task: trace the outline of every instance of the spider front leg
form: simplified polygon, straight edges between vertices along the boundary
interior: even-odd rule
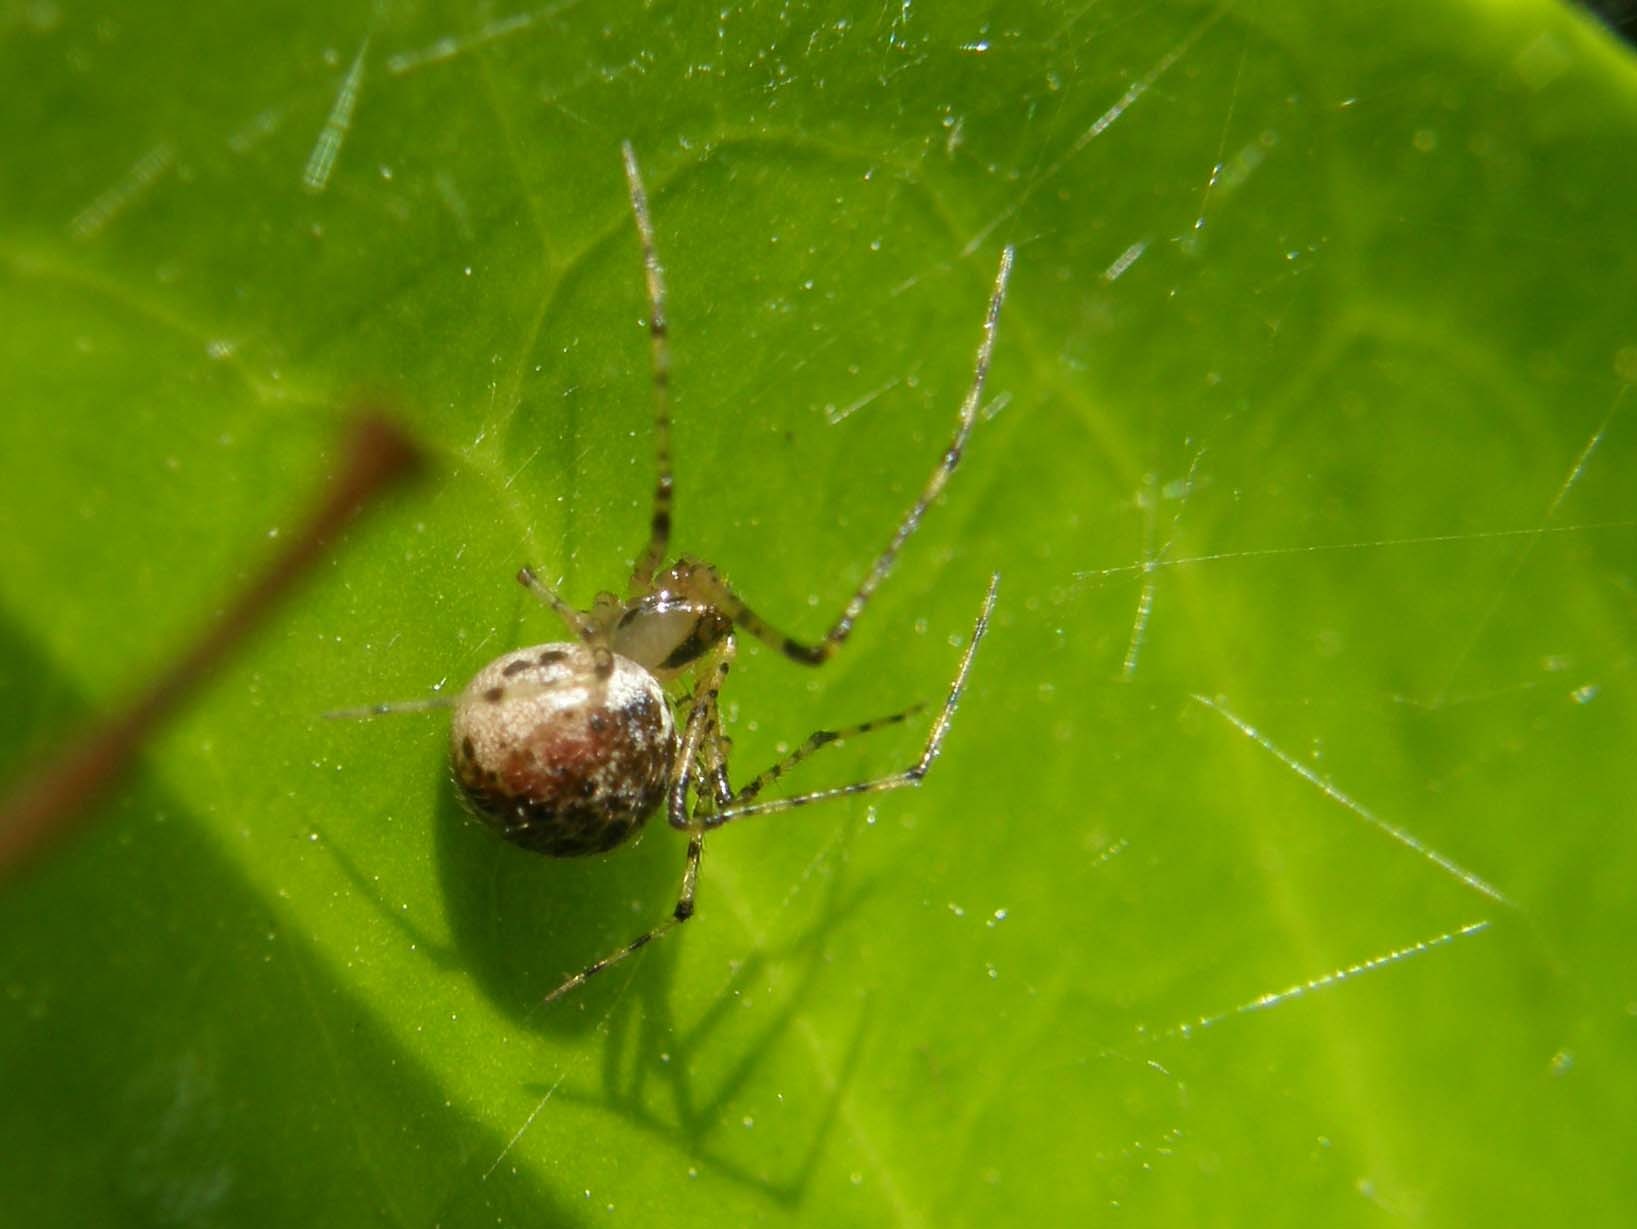
[[[829,630],[819,641],[802,641],[785,633],[752,610],[711,566],[691,560],[680,560],[663,580],[720,611],[737,627],[798,663],[817,666],[827,661],[850,636],[853,626],[893,568],[904,545],[917,530],[928,508],[941,494],[960,461],[977,418],[994,349],[999,319],[1013,265],[1014,249],[1009,246],[1002,251],[977,350],[971,380],[961,404],[954,433],[920,493]]]
[[[629,591],[634,596],[647,592],[667,550],[671,526],[671,506],[674,486],[671,460],[670,359],[664,275],[658,256],[646,194],[632,145],[626,140],[621,147],[631,206],[641,246],[649,311],[653,416],[657,471],[648,542],[634,564]]]
[[[731,636],[720,641],[702,666],[690,702],[687,724],[673,757],[667,807],[668,823],[690,833],[681,888],[671,915],[623,947],[574,974],[546,996],[543,1003],[550,1004],[692,918],[703,849],[703,826],[688,813],[687,796],[703,754],[708,763],[720,763],[719,751],[701,752],[707,738],[719,738],[718,696],[732,664],[735,648]]]

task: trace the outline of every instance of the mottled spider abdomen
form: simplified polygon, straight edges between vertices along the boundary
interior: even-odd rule
[[[516,650],[494,660],[476,675],[455,704],[450,731],[454,778],[472,809],[513,843],[550,856],[566,857],[606,852],[630,837],[662,801],[676,746],[675,726],[663,689],[648,671],[622,656],[605,654],[612,671],[598,678],[596,652],[581,643],[552,643]]]

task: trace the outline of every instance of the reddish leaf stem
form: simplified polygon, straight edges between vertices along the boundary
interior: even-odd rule
[[[420,456],[410,439],[392,420],[370,410],[352,422],[343,461],[302,526],[256,578],[150,684],[110,714],[94,722],[0,799],[0,883],[90,818],[93,803],[124,773],[146,739],[219,669],[224,660],[245,641],[320,559],[339,533],[380,493],[417,470]]]

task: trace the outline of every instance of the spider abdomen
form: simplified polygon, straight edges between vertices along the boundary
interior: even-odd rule
[[[552,643],[516,650],[492,661],[475,676],[455,704],[451,729],[451,753],[455,779],[472,811],[514,843],[548,856],[565,857],[606,852],[630,838],[662,801],[676,746],[675,726],[664,691],[651,673],[630,659],[575,643]]]

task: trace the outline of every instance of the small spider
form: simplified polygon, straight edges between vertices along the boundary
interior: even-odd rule
[[[821,747],[907,719],[923,705],[845,728],[818,731],[774,765],[736,789],[730,784],[718,697],[735,655],[736,627],[802,664],[820,666],[838,649],[958,463],[979,409],[1013,257],[1012,247],[1003,250],[956,432],[924,487],[858,589],[823,638],[811,644],[783,634],[751,610],[710,565],[683,556],[661,571],[669,543],[672,505],[670,371],[665,288],[646,197],[633,148],[622,144],[624,168],[644,265],[648,301],[657,473],[649,538],[632,571],[626,599],[600,592],[590,610],[576,611],[525,566],[517,580],[559,616],[576,639],[518,649],[489,662],[459,696],[371,706],[329,714],[347,718],[450,708],[453,776],[466,803],[481,819],[519,846],[557,858],[603,853],[628,840],[663,803],[669,824],[690,834],[680,894],[669,916],[628,944],[570,976],[544,999],[552,1002],[692,918],[705,834],[730,822],[832,799],[919,785],[939,753],[994,606],[998,577],[991,577],[972,635],[919,757],[909,768],[888,775],[775,800],[756,801],[763,790]],[[688,674],[693,686],[671,698],[665,688]]]

